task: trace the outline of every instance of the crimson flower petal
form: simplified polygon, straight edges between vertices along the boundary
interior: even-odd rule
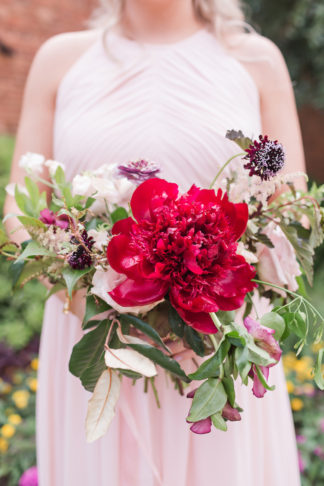
[[[107,248],[107,258],[111,266],[116,272],[124,274],[130,278],[142,277],[139,273],[139,264],[142,260],[141,255],[130,247],[130,241],[129,237],[123,234],[120,234],[115,236],[111,239]]]
[[[123,234],[129,234],[132,229],[132,227],[135,223],[133,219],[134,218],[129,217],[118,221],[113,225],[112,230],[112,234],[115,235],[122,233]]]
[[[133,280],[128,278],[108,293],[117,304],[124,307],[130,307],[141,306],[162,300],[168,291],[168,284],[160,280],[142,279]]]
[[[200,312],[194,312],[175,306],[178,313],[185,323],[196,330],[203,333],[208,334],[214,334],[218,332],[216,327],[208,313]]]
[[[157,207],[162,206],[167,199],[175,200],[178,195],[178,184],[170,183],[162,179],[153,178],[144,182],[135,190],[131,199],[131,208],[135,219],[139,222],[143,220],[152,221],[153,215],[152,210]]]
[[[255,365],[253,365],[250,373],[252,374],[253,378],[253,386],[252,391],[254,395],[258,398],[263,398],[267,390],[264,387],[260,381],[258,377],[256,372]],[[267,367],[260,366],[260,369],[264,376],[267,381],[269,374],[269,368]]]

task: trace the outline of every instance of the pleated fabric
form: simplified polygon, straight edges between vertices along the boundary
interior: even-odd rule
[[[85,417],[91,393],[84,390],[79,380],[68,371],[68,362],[73,346],[83,335],[80,321],[72,315],[63,314],[62,304],[56,296],[51,296],[46,305],[40,346],[36,411],[37,460],[40,486],[285,486],[300,485],[294,429],[282,366],[272,367],[269,381],[277,387],[262,399],[254,398],[250,388],[237,386],[237,401],[244,410],[241,423],[230,423],[227,433],[215,430],[207,435],[199,436],[191,433],[185,419],[192,401],[177,392],[167,374],[160,367],[156,384],[161,404],[158,408],[151,388],[144,394],[142,379],[133,385],[131,379],[123,378],[116,414],[107,434],[96,442],[88,444],[85,437]],[[232,155],[238,152],[237,147],[224,137],[228,129],[241,129],[247,136],[256,137],[262,132],[258,91],[253,80],[241,63],[229,55],[211,32],[204,28],[183,40],[169,44],[139,44],[113,32],[108,33],[107,46],[120,63],[106,55],[100,36],[64,74],[57,93],[53,137],[53,158],[66,164],[69,179],[81,171],[96,168],[102,164],[120,163],[141,158],[158,162],[162,168],[161,176],[178,184],[185,191],[194,183],[199,186],[208,187],[218,168]],[[180,362],[187,373],[195,369],[191,358]],[[258,308],[268,306],[263,302],[256,302]]]

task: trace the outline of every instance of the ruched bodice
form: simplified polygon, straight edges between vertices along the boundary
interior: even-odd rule
[[[94,443],[88,444],[85,439],[85,420],[90,392],[84,390],[79,380],[69,372],[69,358],[73,347],[83,335],[80,321],[73,315],[62,313],[63,303],[54,295],[47,300],[40,344],[37,403],[37,461],[40,486],[271,486],[299,486],[296,449],[292,418],[282,367],[277,365],[271,372],[270,380],[278,388],[258,401],[249,388],[237,384],[237,401],[244,410],[241,423],[230,423],[226,433],[216,430],[205,436],[192,434],[185,420],[190,406],[190,400],[176,391],[168,375],[160,368],[156,381],[161,407],[157,407],[152,387],[144,394],[142,380],[133,381],[124,377],[114,419],[106,435]],[[83,170],[95,168],[102,164],[118,163],[143,158],[158,162],[162,169],[162,177],[178,183],[183,190],[193,184],[208,187],[218,168],[228,157],[238,152],[238,146],[224,137],[228,128],[241,129],[247,136],[257,136],[261,131],[259,97],[256,84],[241,63],[229,55],[218,40],[205,28],[185,39],[171,44],[145,44],[142,48],[136,42],[111,32],[107,36],[107,45],[114,56],[123,63],[118,64],[105,53],[100,35],[74,63],[65,74],[59,85],[56,101],[53,138],[53,158],[66,163],[68,179]],[[179,362],[187,372],[194,371],[195,365],[190,358]]]
[[[109,57],[105,51],[100,37],[81,55],[64,76],[58,88],[54,132],[54,158],[67,163],[69,175],[104,163],[123,162],[139,157],[157,161],[163,169],[162,176],[185,187],[194,182],[204,186],[208,186],[218,166],[238,150],[233,142],[223,139],[228,128],[240,129],[249,136],[257,136],[261,130],[258,90],[252,78],[240,62],[230,56],[212,33],[204,28],[184,40],[169,44],[144,44],[142,48],[134,41],[113,32],[108,32],[107,45],[114,56],[123,62],[121,67]]]

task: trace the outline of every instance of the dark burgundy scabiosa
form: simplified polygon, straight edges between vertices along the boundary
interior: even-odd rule
[[[76,244],[80,243],[75,251],[69,256],[68,263],[73,269],[77,269],[81,270],[92,265],[92,260],[90,252],[94,243],[93,238],[88,236],[88,235],[85,229],[81,235],[82,241],[82,245],[76,238],[72,238],[71,242]]]
[[[259,135],[259,141],[256,140],[246,149],[247,155],[242,158],[249,161],[243,167],[249,170],[249,176],[255,175],[259,176],[262,180],[269,180],[273,177],[283,168],[285,160],[285,155],[283,147],[277,140],[273,141],[269,140],[267,135],[263,136]]]
[[[117,272],[125,275],[126,279],[108,294],[122,307],[142,306],[159,301],[169,294],[171,303],[185,322],[199,331],[206,333],[218,332],[208,313],[220,310],[233,310],[239,308],[243,303],[245,295],[256,286],[252,281],[255,271],[242,256],[236,254],[238,240],[244,232],[248,221],[248,209],[246,204],[234,204],[228,201],[227,194],[220,191],[201,189],[193,185],[187,193],[179,196],[177,185],[155,177],[144,182],[134,191],[131,201],[131,208],[135,220],[130,217],[116,223],[112,231],[115,236],[110,240],[107,250],[107,257],[110,265]]]
[[[58,215],[52,211],[47,208],[46,208],[41,211],[40,212],[40,221],[49,226],[51,225],[56,226],[62,229],[67,229],[69,225],[68,216],[64,214],[60,215]]]
[[[141,182],[154,177],[161,171],[159,165],[154,162],[147,161],[143,159],[140,159],[136,161],[131,161],[124,164],[118,166],[119,173],[129,179]]]

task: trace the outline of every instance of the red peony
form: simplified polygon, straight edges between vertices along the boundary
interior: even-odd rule
[[[237,241],[245,231],[248,219],[248,209],[246,204],[234,204],[228,201],[227,194],[220,191],[201,189],[193,185],[187,193],[179,196],[178,185],[157,178],[144,181],[134,192],[131,201],[131,208],[135,220],[130,217],[116,223],[113,228],[113,236],[107,248],[107,258],[112,268],[119,273],[125,274],[127,278],[108,294],[120,305],[126,307],[144,305],[162,300],[168,292],[171,303],[185,322],[197,330],[206,333],[218,332],[209,315],[210,312],[233,310],[242,306],[246,294],[256,286],[251,280],[255,275],[255,269],[245,261],[244,257],[236,254]]]

